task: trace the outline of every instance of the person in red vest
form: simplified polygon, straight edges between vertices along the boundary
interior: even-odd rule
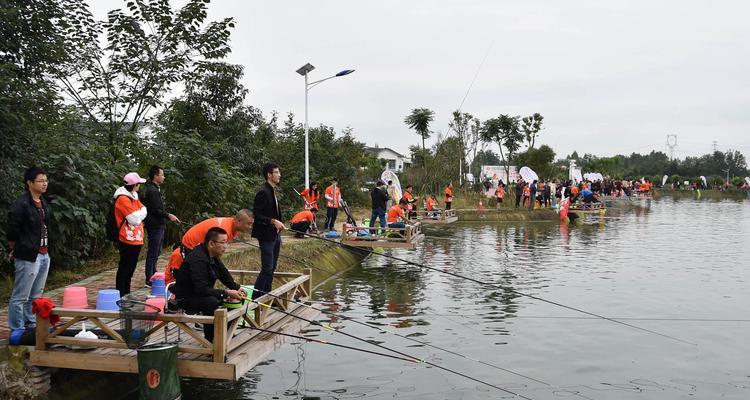
[[[147,182],[135,172],[130,172],[123,177],[123,184],[114,193],[115,202],[114,206],[115,220],[119,230],[119,261],[116,276],[116,287],[122,297],[130,293],[132,276],[136,268],[140,251],[144,241],[144,226],[143,221],[147,215],[147,208],[139,201],[138,192],[140,184]]]
[[[410,184],[406,186],[405,191],[402,197],[407,201],[407,206],[406,210],[409,218],[416,218],[417,203],[416,202],[418,198],[412,194],[413,186]]]
[[[294,215],[290,222],[291,223],[290,227],[292,231],[295,231],[295,237],[299,238],[303,238],[304,236],[302,232],[306,233],[308,232],[315,217],[312,211],[304,210]]]
[[[254,223],[253,214],[247,209],[240,209],[234,217],[216,217],[207,219],[193,226],[184,234],[178,247],[175,248],[171,254],[165,270],[165,283],[169,284],[174,281],[174,270],[179,269],[187,256],[195,247],[204,242],[206,235],[210,229],[216,227],[221,228],[227,232],[229,242],[233,241],[239,232],[249,233]]]
[[[452,183],[449,183],[445,189],[444,191],[445,197],[445,207],[446,211],[451,209],[451,205],[453,201],[453,196]]]
[[[339,208],[342,204],[343,200],[341,192],[337,184],[337,178],[334,177],[330,186],[326,187],[325,194],[327,212],[325,224],[325,230],[327,231],[336,230],[334,228]]]
[[[387,221],[389,228],[405,228],[406,224],[411,222],[406,215],[405,211],[407,207],[407,202],[404,198],[400,199],[398,204],[391,207],[388,212]]]
[[[311,181],[309,187],[304,189],[300,195],[305,201],[305,209],[314,212],[312,213],[317,213],[318,209],[318,201],[320,197],[320,192],[319,192],[317,183],[315,181]]]

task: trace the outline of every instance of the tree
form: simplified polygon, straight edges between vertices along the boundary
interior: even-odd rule
[[[519,126],[520,117],[502,114],[498,117],[490,119],[484,122],[482,126],[481,136],[483,141],[488,143],[493,142],[499,146],[500,154],[504,166],[506,171],[506,176],[510,176],[510,163],[521,145],[523,139],[523,135],[520,131]]]
[[[65,0],[66,6],[65,31],[65,46],[71,57],[57,69],[62,90],[89,118],[95,129],[94,134],[104,134],[114,160],[127,156],[122,151],[124,141],[135,136],[151,110],[164,104],[165,95],[170,92],[174,85],[183,82],[190,84],[192,78],[210,69],[212,60],[221,59],[229,53],[229,29],[235,25],[231,17],[217,22],[207,23],[207,0],[189,0],[180,10],[172,10],[168,0],[127,1],[127,11],[116,9],[109,12],[106,21],[95,21],[84,0]],[[102,47],[100,39],[103,34],[107,43]]]
[[[552,148],[546,145],[542,145],[538,149],[530,148],[524,152],[520,153],[514,158],[518,166],[527,166],[536,172],[541,177],[544,179],[551,179],[553,172],[552,164],[555,158],[555,153]]]
[[[449,128],[455,130],[460,150],[459,171],[459,182],[463,182],[463,171],[466,164],[466,158],[471,135],[470,124],[475,118],[470,113],[461,113],[458,109],[452,113],[452,119],[449,123]]]
[[[414,129],[417,134],[421,136],[422,140],[422,148],[425,149],[425,139],[429,138],[430,136],[429,124],[434,120],[434,113],[432,110],[425,108],[416,108],[412,110],[411,114],[406,117],[404,121],[407,126],[411,129]]]
[[[535,140],[539,133],[542,128],[542,122],[544,118],[540,113],[534,113],[533,115],[522,118],[522,124],[521,129],[524,134],[529,148],[534,148]]]

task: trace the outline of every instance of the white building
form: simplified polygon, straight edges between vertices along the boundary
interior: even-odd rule
[[[375,155],[379,159],[386,161],[385,169],[397,172],[402,172],[412,164],[411,159],[387,147],[378,147],[377,145],[374,147],[366,147],[365,150],[370,153]]]

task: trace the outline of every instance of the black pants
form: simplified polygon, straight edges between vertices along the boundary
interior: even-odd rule
[[[221,304],[220,300],[213,296],[207,296],[205,297],[194,297],[179,299],[178,302],[179,306],[185,310],[189,314],[197,314],[199,313],[205,316],[213,316],[215,311]],[[213,341],[214,333],[214,324],[203,324],[204,337],[211,342]]]
[[[142,245],[132,245],[121,243],[119,243],[119,258],[118,269],[116,275],[116,287],[119,291],[121,296],[123,296],[130,293],[131,280],[137,265],[139,255]]]
[[[450,202],[446,201],[445,204],[445,209],[450,211],[451,207],[452,202]]]
[[[338,208],[327,208],[327,212],[325,224],[325,229],[328,230],[334,230],[336,220],[338,212]]]
[[[302,222],[292,223],[290,227],[292,231],[301,232],[307,233],[310,227],[311,223],[307,221],[300,221]],[[297,237],[303,237],[305,236],[299,233],[295,233],[296,238]]]
[[[254,285],[255,290],[253,291],[252,298],[253,300],[271,291],[272,289],[273,276],[276,268],[279,256],[281,243],[281,237],[277,234],[274,241],[259,241],[261,261],[261,270]]]

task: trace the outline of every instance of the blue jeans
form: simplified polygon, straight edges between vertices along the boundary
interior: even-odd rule
[[[156,271],[156,264],[162,248],[166,228],[163,224],[162,226],[147,228],[148,240],[147,256],[145,266],[145,279],[147,283],[150,282],[151,277]]]
[[[372,210],[370,221],[369,223],[369,227],[373,227],[375,223],[376,218],[379,218],[380,226],[381,228],[385,228],[386,226],[385,209],[381,208],[377,208]]]
[[[405,228],[405,223],[403,222],[394,222],[387,225],[389,226],[387,227],[392,228]]]
[[[49,254],[38,254],[35,262],[15,259],[15,276],[13,288],[8,308],[9,317],[8,320],[10,330],[30,328],[36,325],[35,318],[31,311],[33,300],[42,296],[49,269],[50,261]]]
[[[255,290],[253,292],[252,299],[255,299],[271,291],[272,289],[273,276],[276,268],[279,256],[281,243],[281,237],[277,234],[274,241],[259,241],[261,261],[261,270],[254,285]]]

